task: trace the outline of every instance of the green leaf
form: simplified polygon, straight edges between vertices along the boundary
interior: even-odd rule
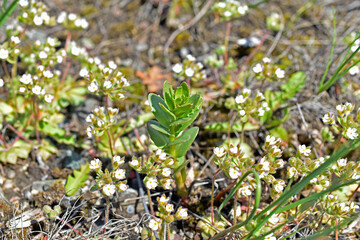
[[[164,82],[163,91],[163,97],[166,103],[170,110],[173,110],[175,108],[174,97],[174,91],[170,84],[166,81]]]
[[[0,102],[0,113],[4,115],[7,115],[11,113],[12,111],[13,113],[13,108],[11,106],[4,102]]]
[[[304,72],[300,71],[291,75],[290,79],[284,84],[279,87],[286,93],[286,98],[289,99],[293,97],[294,97],[295,93],[299,91],[304,87],[306,80],[306,76]]]
[[[188,85],[184,82],[182,82],[182,83],[176,90],[175,95],[175,99],[176,105],[181,105],[187,103],[189,99],[189,94],[190,94]]]
[[[66,132],[65,130],[51,124],[43,120],[40,120],[39,123],[39,127],[41,131],[49,135],[50,136],[64,137]]]
[[[75,176],[69,175],[67,181],[65,185],[66,190],[66,194],[67,196],[71,196],[76,193],[78,189],[82,186],[89,176],[88,174],[90,171],[89,165],[87,162],[86,164],[81,166],[80,170],[74,170],[73,175]]]
[[[14,0],[5,11],[6,12],[1,13],[0,16],[0,26],[2,26],[12,13],[15,9],[18,3],[18,0]]]
[[[170,125],[170,123],[174,121],[175,119],[174,115],[163,109],[167,107],[165,107],[165,103],[163,99],[159,96],[151,93],[149,96],[149,101],[152,108],[152,111],[155,117],[160,123],[161,125],[166,126],[166,127]],[[163,107],[160,106],[162,105]]]
[[[153,120],[152,120],[147,123],[148,131],[150,135],[151,138],[154,142],[157,147],[162,148],[166,146],[170,141],[169,139],[169,135],[164,133],[160,132],[153,127],[155,126],[159,128],[163,127],[161,125],[161,124]]]
[[[199,129],[198,127],[194,127],[192,128],[191,128],[185,132],[178,138],[170,143],[169,143],[167,147],[174,145],[175,147],[175,156],[172,157],[179,158],[185,156],[186,153],[196,137],[198,133]]]
[[[150,120],[148,123],[148,127],[149,126],[153,129],[159,132],[169,136],[173,136],[170,132],[168,128],[163,127],[160,123],[154,120]]]

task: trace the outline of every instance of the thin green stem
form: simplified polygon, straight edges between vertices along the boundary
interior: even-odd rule
[[[215,182],[216,176],[223,170],[219,169],[218,169],[216,173],[215,173],[213,178],[212,181],[211,199],[211,221],[212,225],[215,225],[214,220],[214,192]]]
[[[171,239],[170,230],[170,224],[168,223],[166,223],[167,235],[167,239],[170,240]]]
[[[14,82],[14,78],[16,77],[17,73],[17,58],[16,56],[13,66],[12,64],[12,68],[11,72],[12,76],[10,79],[12,92],[13,101],[14,103],[13,102],[15,109],[15,113],[17,117],[18,114],[17,102],[16,95],[17,97],[16,93],[16,90]]]
[[[108,136],[109,142],[110,151],[112,156],[113,157],[114,157],[113,144],[112,138],[110,133],[109,129],[106,131]]]
[[[238,191],[235,192],[234,201],[234,207],[233,205],[234,213],[234,220],[233,225],[236,225],[237,219],[237,200],[238,196],[236,195],[238,195]]]
[[[103,234],[105,234],[106,230],[106,225],[108,221],[109,217],[109,209],[110,205],[109,198],[107,195],[106,200],[106,207],[105,218],[105,222],[103,230]]]
[[[225,48],[224,57],[224,61],[226,67],[228,64],[228,49],[229,39],[231,27],[231,21],[228,21],[226,27],[226,32],[224,44]]]
[[[153,217],[155,217],[155,213],[152,205],[151,194],[149,189],[147,188],[148,199],[151,213]]]
[[[39,118],[38,120],[39,115],[38,117],[37,99],[34,95],[33,98],[33,109],[35,116],[35,128],[36,138],[39,145],[41,141],[40,139],[40,136],[38,126]]]

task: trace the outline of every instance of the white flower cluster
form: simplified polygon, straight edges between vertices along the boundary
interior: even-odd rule
[[[232,0],[228,0],[224,1],[221,1],[214,4],[213,8],[214,12],[215,10],[223,20],[229,20],[233,18],[239,17],[245,15],[248,11],[249,9],[247,5],[242,5],[238,2],[240,1]]]
[[[102,164],[100,159],[96,158],[90,162],[89,168],[97,173],[96,183],[98,188],[101,189],[104,196],[110,197],[114,194],[116,190],[122,192],[127,191],[128,187],[126,179],[126,170],[121,168],[125,162],[124,157],[122,158],[116,154],[112,159],[113,169],[110,173],[107,169],[103,172],[101,168]]]
[[[90,113],[86,118],[86,122],[90,124],[91,124],[87,129],[87,134],[90,139],[93,135],[100,136],[106,131],[113,125],[114,125],[116,120],[116,116],[119,110],[116,108],[108,107],[106,113],[105,111],[105,107],[98,107],[93,110],[93,113]]]
[[[174,182],[172,176],[174,165],[174,160],[169,156],[162,150],[158,149],[156,152],[154,157],[149,158],[149,160],[141,166],[139,159],[135,158],[129,163],[130,166],[140,173],[146,174],[148,176],[144,180],[145,186],[149,189],[154,189],[158,186],[162,186],[163,188],[168,190],[171,189]]]
[[[79,73],[80,76],[88,80],[90,83],[88,87],[89,92],[93,93],[97,93],[111,97],[114,100],[121,100],[125,99],[124,91],[123,88],[130,86],[128,81],[123,74],[118,68],[114,61],[109,61],[106,65],[102,64],[100,59],[96,57],[97,58],[87,58],[91,69],[95,69],[95,71],[91,71],[91,73],[87,67],[82,68]]]
[[[261,92],[257,91],[256,95],[253,100],[250,96],[251,94],[251,89],[243,88],[242,93],[235,97],[235,98],[236,109],[238,110],[238,114],[242,119],[246,121],[248,116],[257,117],[261,117],[265,115],[265,112],[270,111],[268,104],[265,100],[264,96]]]
[[[206,77],[205,71],[203,69],[203,64],[199,62],[195,63],[196,59],[191,55],[187,55],[183,62],[184,63],[177,63],[173,66],[172,70],[179,76],[183,77],[184,78],[189,78],[193,80],[194,81],[204,80]]]
[[[31,0],[30,2],[27,0],[20,0],[19,2],[22,12],[19,18],[20,21],[33,26],[37,26],[39,27],[43,25],[47,25],[51,26],[55,24],[55,18],[50,16],[47,11],[47,6],[43,3],[39,1]]]
[[[52,102],[54,98],[53,94],[46,93],[45,87],[41,85],[45,82],[41,82],[41,80],[44,80],[46,74],[48,76],[54,75],[49,71],[43,71],[47,73],[45,73],[42,78],[37,77],[39,76],[34,76],[30,74],[26,73],[21,76],[19,80],[22,84],[19,88],[19,92],[22,93],[27,93],[32,94],[44,99],[45,102],[50,103]]]
[[[77,15],[73,13],[68,13],[64,11],[62,11],[57,18],[57,22],[58,24],[62,24],[65,28],[70,29],[87,29],[89,26],[89,24],[85,18],[82,18]]]
[[[266,57],[262,59],[262,63],[257,63],[252,69],[253,71],[259,79],[260,78],[265,79],[269,81],[275,81],[278,79],[283,79],[285,76],[285,71],[280,68],[276,65],[275,64],[271,64],[271,59],[267,57]]]
[[[351,116],[351,112],[354,110],[355,106],[352,104],[348,102],[344,103],[346,104],[340,104],[336,106],[336,108],[338,115],[339,115],[338,120],[339,125],[336,125],[335,114],[331,112],[326,113],[323,117],[322,120],[325,124],[330,124],[337,131],[341,131],[344,137],[351,140],[356,139],[359,137],[360,122],[360,107],[357,111],[356,119],[355,119]]]

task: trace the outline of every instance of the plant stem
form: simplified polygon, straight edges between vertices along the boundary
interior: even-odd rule
[[[214,223],[214,188],[216,176],[221,172],[221,169],[218,169],[216,173],[214,175],[212,182],[211,200],[211,221],[212,225],[216,225]]]
[[[237,219],[237,199],[238,191],[235,192],[234,201],[234,221],[233,225],[236,225]]]
[[[106,225],[108,221],[109,217],[109,208],[110,204],[109,202],[109,198],[107,195],[106,200],[106,207],[105,218],[105,222],[103,230],[103,234],[105,234],[106,229]]]
[[[224,46],[225,44],[224,60],[225,66],[229,65],[228,64],[228,48],[229,38],[231,27],[231,23],[232,22],[228,21],[226,27],[226,32]]]
[[[68,223],[66,221],[59,217],[56,218],[65,224],[75,232],[79,235],[85,239],[88,239],[84,236],[79,232],[75,229]]]
[[[38,110],[36,102],[37,102],[37,99],[34,95],[33,100],[33,109],[35,116],[35,128],[36,138],[39,145],[40,143],[41,142],[39,133],[38,124],[39,119],[38,118]]]
[[[112,157],[114,157],[113,146],[112,138],[110,132],[108,128],[107,133],[109,141],[110,150]]]
[[[14,79],[17,74],[17,58],[16,56],[13,66],[12,64],[12,69],[11,71],[12,77],[10,78],[12,93],[14,103],[16,118],[18,114],[17,102],[16,95],[16,91],[14,81]]]
[[[167,239],[170,240],[171,239],[170,236],[170,224],[168,223],[166,223],[167,233]]]
[[[151,213],[154,218],[155,216],[154,209],[153,208],[151,198],[151,194],[149,189],[147,188],[148,199]]]

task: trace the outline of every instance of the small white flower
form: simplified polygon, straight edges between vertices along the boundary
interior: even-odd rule
[[[100,128],[104,126],[104,124],[105,124],[103,120],[99,119],[97,122],[98,127],[100,127]]]
[[[123,169],[116,169],[114,172],[114,176],[117,180],[121,180],[126,178],[126,171]]]
[[[300,155],[308,157],[309,155],[310,157],[311,151],[310,149],[305,146],[307,145],[300,145],[298,150],[300,154]]]
[[[43,24],[43,18],[41,16],[35,15],[33,19],[34,24],[37,26],[39,26]]]
[[[20,42],[20,41],[19,37],[15,36],[11,36],[10,40],[15,44],[19,44]]]
[[[166,177],[170,177],[171,173],[171,169],[169,168],[163,168],[162,173],[163,176]]]
[[[168,213],[170,213],[174,211],[174,207],[173,204],[166,204],[165,209]]]
[[[272,146],[273,144],[274,146],[277,142],[277,139],[273,136],[269,135],[267,135],[265,139],[266,143],[267,143]]]
[[[101,168],[101,163],[100,159],[96,158],[94,159],[90,162],[89,168],[92,170],[97,171],[99,171]]]
[[[125,99],[125,95],[121,93],[119,93],[118,95],[117,93],[117,97],[120,101],[121,100]]]
[[[262,93],[259,91],[257,91],[256,96],[258,98],[261,100],[264,100],[265,98],[263,94],[264,93]]]
[[[186,208],[184,208],[180,207],[177,212],[177,214],[180,218],[185,219],[188,217],[188,212]]]
[[[151,219],[149,222],[149,228],[153,230],[153,231],[157,231],[159,228],[159,222],[154,219]]]
[[[139,161],[136,159],[132,159],[132,162],[131,160],[129,164],[131,165],[129,166],[136,167],[139,165]]]
[[[225,17],[231,17],[232,13],[229,11],[225,11],[224,14]]]
[[[285,71],[279,68],[277,68],[275,72],[275,73],[278,78],[284,78],[285,76]]]
[[[28,17],[28,13],[24,12],[23,11],[22,17],[25,19]]]
[[[343,159],[339,159],[337,162],[338,166],[343,167],[345,167],[347,163],[347,160],[342,158]]]
[[[72,21],[76,20],[77,16],[75,15],[77,14],[71,13],[68,15],[68,19]]]
[[[243,95],[239,95],[235,98],[235,102],[238,104],[242,104],[242,103],[246,102],[247,98],[246,99]]]
[[[57,19],[57,23],[61,24],[62,23],[65,21],[67,14],[65,11],[62,11],[59,15]]]
[[[43,76],[50,79],[51,78],[55,75],[49,70],[47,70],[43,72]]]
[[[81,51],[82,50],[78,47],[74,45],[73,45],[71,49],[71,54],[73,54],[75,56],[79,56],[79,55]]]
[[[229,169],[229,176],[233,179],[238,179],[241,175],[241,173],[236,169],[232,167]]]
[[[63,61],[63,57],[61,56],[57,56],[57,63],[62,63]]]
[[[94,91],[95,93],[98,89],[98,84],[95,82],[90,82],[92,83],[88,86],[88,90],[93,93]]]
[[[357,66],[355,66],[349,69],[350,76],[351,75],[355,75],[359,73],[360,71],[359,67]]]
[[[218,158],[222,158],[226,153],[224,148],[222,147],[217,147],[214,149],[214,153]]]
[[[123,160],[119,155],[115,155],[112,159],[113,163],[118,165],[119,166],[123,165],[125,161],[124,162],[124,158]]]
[[[114,71],[117,67],[117,66],[114,61],[109,61],[108,64],[109,68],[113,69]]]
[[[113,195],[115,192],[115,185],[111,184],[107,184],[105,185],[104,185],[102,189],[104,194],[109,197]]]
[[[236,146],[232,146],[229,150],[232,154],[236,155],[238,152],[238,147]]]
[[[263,239],[266,240],[276,240],[276,238],[273,233],[272,233],[268,235]]]
[[[103,86],[107,89],[110,89],[112,86],[112,84],[110,80],[107,80],[105,81]]]
[[[172,189],[172,186],[171,186],[174,181],[174,180],[169,178],[168,180],[167,178],[163,184],[164,189],[168,190]]]
[[[30,3],[26,0],[20,0],[19,3],[20,6],[24,8],[28,6],[29,4]]]
[[[44,99],[47,103],[51,103],[53,101],[54,97],[54,96],[50,94],[46,94],[44,97]]]
[[[89,114],[86,118],[86,120],[85,118],[86,122],[91,123],[94,121],[95,117],[93,114]]]
[[[183,65],[180,63],[176,63],[173,67],[172,69],[173,71],[174,72],[178,74],[183,70]]]
[[[166,204],[169,200],[170,199],[166,197],[164,193],[159,199],[159,203]]]
[[[335,120],[334,119],[334,114],[332,112],[328,112],[330,113],[327,113],[323,116],[322,121],[326,124],[333,124]]]
[[[41,59],[45,59],[49,56],[48,55],[45,51],[41,51],[39,54],[39,58]]]
[[[4,85],[4,80],[2,79],[0,79],[0,87],[3,87]]]
[[[87,68],[82,68],[80,71],[79,75],[82,77],[89,77],[89,72]]]
[[[88,126],[90,127],[87,127],[87,134],[90,139],[93,135],[92,132],[93,131],[92,127]]]
[[[120,191],[124,192],[128,189],[128,185],[124,184],[125,183],[120,183],[118,186],[118,187],[120,190]]]
[[[19,90],[20,93],[24,93],[26,91],[25,87],[20,87]]]
[[[42,90],[40,86],[39,85],[35,85],[32,89],[32,92],[36,95],[40,95]]]
[[[1,48],[0,51],[0,59],[7,59],[9,55],[9,51],[6,49]]]
[[[248,6],[246,5],[242,6],[239,6],[237,10],[238,11],[240,15],[244,15],[248,10]]]
[[[258,111],[258,115],[259,117],[264,116],[265,112],[265,111],[263,108],[259,108]]]
[[[108,107],[108,109],[107,109],[110,114],[115,115],[118,113],[119,109],[117,108]]]
[[[189,53],[186,57],[189,61],[194,62],[196,60],[195,57],[190,54]]]
[[[261,60],[265,63],[270,63],[271,61],[271,59],[267,57],[265,57]]]
[[[45,23],[49,23],[50,19],[50,17],[47,12],[42,12],[41,15],[41,17]]]
[[[87,19],[82,18],[81,21],[81,26],[83,29],[87,29],[89,25],[89,23],[85,20]]]
[[[185,71],[185,75],[188,77],[192,77],[194,75],[195,71],[193,69],[189,67],[190,68],[186,68]]]
[[[220,8],[225,8],[226,7],[226,3],[224,2],[220,2],[216,5]]]
[[[252,193],[249,187],[250,186],[246,186],[239,189],[239,190],[242,195],[246,196],[250,196]]]
[[[245,110],[240,110],[239,113],[240,116],[245,116],[246,112]]]
[[[267,161],[262,161],[261,164],[261,170],[265,171],[269,171],[270,169],[270,163]]]
[[[259,73],[263,71],[263,66],[259,63],[258,62],[255,66],[255,68],[254,66],[252,70],[256,73]]]
[[[285,185],[285,182],[281,180],[282,181],[277,181],[274,185],[274,189],[277,193],[281,193],[284,189]]]
[[[350,139],[356,139],[358,136],[357,129],[355,128],[348,128],[346,131],[345,136]]]
[[[292,167],[288,168],[288,174],[290,178],[294,177],[297,173],[297,171],[295,167]]]
[[[146,182],[146,184],[145,184],[148,189],[154,189],[156,188],[158,183],[156,178],[148,178]]]
[[[345,105],[340,104],[336,106],[336,110],[340,113],[345,111],[346,109]]]

